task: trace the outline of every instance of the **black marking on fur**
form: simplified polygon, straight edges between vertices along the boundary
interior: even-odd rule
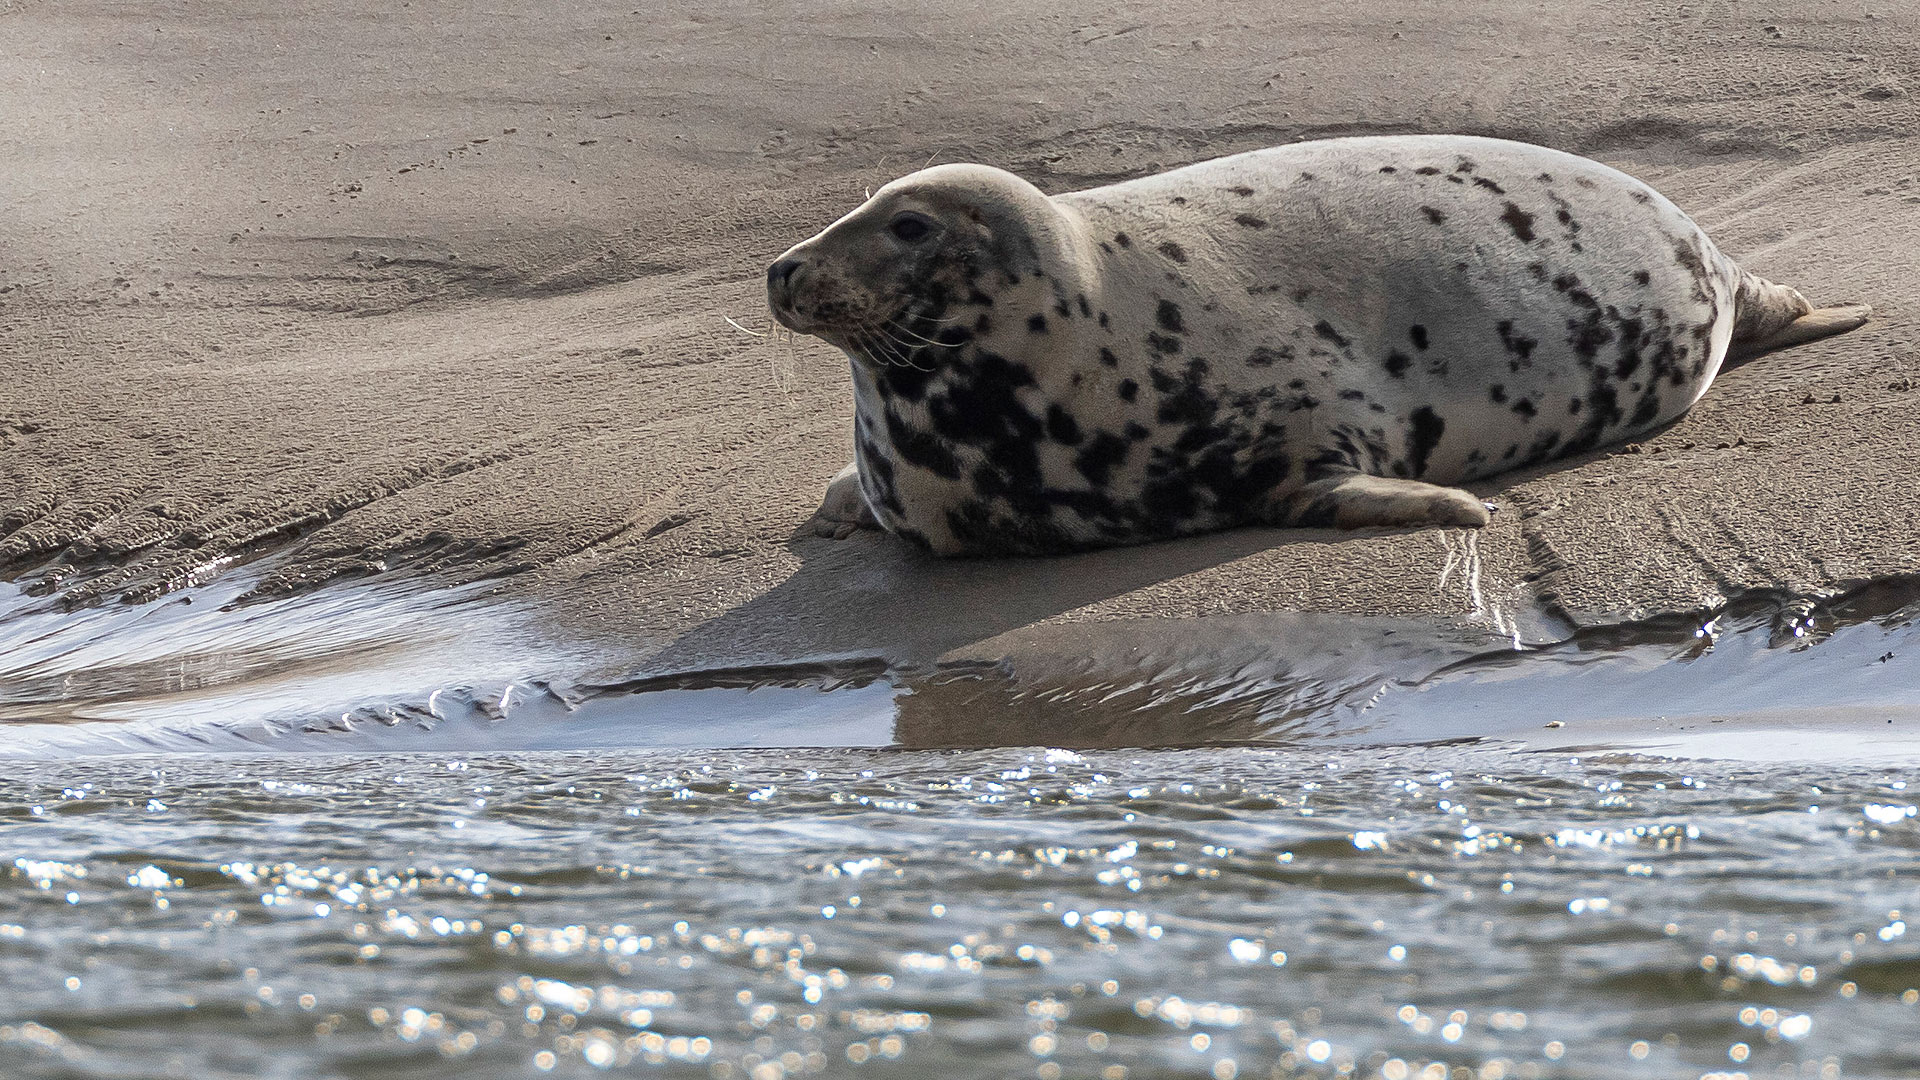
[[[1140,387],[1136,380],[1130,378],[1121,380],[1117,388],[1118,396],[1123,400],[1129,402],[1136,400]]]
[[[1420,208],[1431,224],[1438,225],[1443,224],[1447,219],[1447,215],[1434,207],[1422,205]]]
[[[1361,401],[1366,400],[1366,395],[1363,391],[1355,389],[1347,389],[1339,392],[1339,397],[1344,400]]]
[[[1046,420],[1048,435],[1058,442],[1070,446],[1079,444],[1084,439],[1078,424],[1074,417],[1058,404],[1054,403],[1049,405]]]
[[[1632,275],[1637,284],[1642,286],[1646,286],[1650,284],[1650,275],[1648,271],[1644,270],[1637,270]]]
[[[1114,241],[1122,248],[1131,248],[1131,239],[1126,232],[1121,232],[1114,235]]]
[[[1256,367],[1268,367],[1282,360],[1291,359],[1294,355],[1291,347],[1283,345],[1277,348],[1262,345],[1253,349],[1246,359],[1246,365]]]
[[[1234,220],[1242,226],[1255,229],[1264,229],[1267,225],[1266,220],[1254,215],[1245,213],[1237,215]]]
[[[1098,355],[1101,362],[1108,367],[1118,367],[1118,360],[1114,353],[1108,348],[1103,346],[1099,348]]]
[[[1295,289],[1291,295],[1294,302],[1299,303],[1303,303],[1312,295],[1313,291],[1311,287],[1301,287]]]
[[[1515,236],[1524,243],[1531,243],[1536,237],[1533,229],[1534,215],[1521,210],[1515,203],[1510,201],[1505,204],[1505,210],[1502,215],[1502,219],[1508,226]]]
[[[1314,325],[1314,331],[1317,336],[1332,343],[1342,349],[1348,348],[1350,344],[1347,338],[1338,333],[1336,329],[1326,320],[1321,320]]]
[[[1176,195],[1170,198],[1169,202],[1173,205],[1178,206],[1184,206],[1188,204],[1188,201],[1185,197]]]
[[[1449,182],[1465,186],[1466,180],[1458,175],[1448,175],[1445,179]]]
[[[1159,252],[1167,258],[1176,263],[1184,264],[1186,260],[1186,253],[1180,245],[1172,241],[1164,241],[1158,247]]]
[[[1503,384],[1494,384],[1489,387],[1489,392],[1491,400],[1496,403],[1504,403],[1507,401],[1506,390]]]
[[[1529,398],[1521,398],[1512,405],[1512,411],[1525,419],[1530,420],[1537,415],[1537,409]]]
[[[1159,326],[1170,333],[1185,333],[1182,311],[1178,305],[1168,300],[1160,300],[1158,306],[1156,318]]]
[[[1156,352],[1162,355],[1175,355],[1181,351],[1181,342],[1179,338],[1161,334],[1157,332],[1149,332],[1146,339],[1148,345]]]
[[[1424,166],[1415,170],[1418,175],[1429,176],[1437,175],[1442,171],[1438,168],[1433,166]]]
[[[1027,321],[1027,327],[1030,333],[1037,334],[1044,334],[1048,332],[1048,324],[1045,315],[1040,313],[1034,313]]]
[[[1416,348],[1423,351],[1429,348],[1429,339],[1427,329],[1422,324],[1412,324],[1409,329],[1409,337]]]
[[[1233,194],[1243,197],[1248,197],[1255,194],[1255,189],[1242,185],[1236,185],[1229,189]]]
[[[885,417],[888,438],[896,455],[904,462],[949,480],[958,480],[961,475],[959,461],[946,443],[931,432],[908,426],[894,410],[888,409]]]
[[[1570,301],[1583,307],[1595,308],[1599,306],[1593,296],[1582,287],[1578,276],[1569,272],[1556,276],[1553,283],[1556,289],[1566,295]]]
[[[1084,294],[1076,294],[1076,303],[1082,317],[1093,317],[1093,312],[1087,299]]]
[[[1642,204],[1646,204],[1651,202],[1651,197],[1646,191],[1634,191],[1631,196],[1635,202]]]
[[[1057,301],[1054,310],[1063,319],[1071,319],[1071,308],[1064,298]]]
[[[1578,397],[1570,398],[1568,409],[1569,415],[1579,415],[1583,405],[1582,399]]]
[[[1410,415],[1411,430],[1408,451],[1412,474],[1415,478],[1424,475],[1432,451],[1443,436],[1446,424],[1429,406],[1423,406]]]
[[[1497,183],[1484,177],[1474,177],[1472,182],[1476,185],[1487,189],[1496,194],[1505,194],[1505,189]]]
[[[1398,172],[1397,167],[1390,165],[1380,167],[1378,171],[1384,174],[1393,174]]]
[[[1553,177],[1551,173],[1542,172],[1535,178],[1543,182],[1549,183],[1553,182]]]
[[[1503,320],[1495,325],[1504,348],[1510,357],[1510,369],[1517,372],[1523,367],[1529,366],[1532,353],[1538,344],[1536,340],[1514,332],[1514,324],[1512,320]]]
[[[1389,353],[1383,365],[1389,374],[1396,378],[1404,378],[1406,372],[1412,363],[1411,359],[1403,353],[1396,350]]]
[[[1099,431],[1075,457],[1075,464],[1078,471],[1095,487],[1104,487],[1109,483],[1113,469],[1125,461],[1130,449],[1129,443],[1107,431]]]

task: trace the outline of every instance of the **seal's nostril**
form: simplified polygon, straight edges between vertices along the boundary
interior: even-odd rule
[[[789,257],[779,260],[770,266],[768,272],[769,287],[781,287],[787,285],[795,272],[802,265],[801,260]]]

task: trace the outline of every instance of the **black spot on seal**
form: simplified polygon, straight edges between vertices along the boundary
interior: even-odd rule
[[[1533,229],[1534,215],[1522,210],[1514,203],[1510,201],[1506,203],[1502,218],[1517,238],[1524,243],[1531,243],[1536,237]]]
[[[1243,197],[1248,197],[1255,194],[1255,189],[1244,185],[1236,185],[1229,189],[1233,194]]]
[[[1172,241],[1166,241],[1157,246],[1160,253],[1175,263],[1185,264],[1186,260],[1186,254],[1180,245]]]
[[[1419,208],[1431,223],[1438,226],[1447,220],[1447,216],[1441,211],[1430,206],[1423,206]]]
[[[1234,220],[1242,226],[1255,229],[1264,229],[1267,225],[1266,220],[1254,215],[1242,213],[1236,216]]]
[[[1409,329],[1410,339],[1417,349],[1425,351],[1429,346],[1428,333],[1424,325],[1414,324]]]
[[[1349,347],[1349,341],[1343,336],[1326,320],[1321,320],[1315,324],[1314,329],[1316,335],[1330,342],[1343,349]]]
[[[1076,468],[1094,486],[1103,487],[1108,483],[1113,469],[1125,460],[1129,451],[1129,443],[1105,430],[1096,434],[1076,456],[1075,461]]]
[[[1432,451],[1437,445],[1445,432],[1445,422],[1428,406],[1424,406],[1410,414],[1410,434],[1408,451],[1413,477],[1424,475]]]
[[[1117,390],[1118,395],[1122,400],[1131,402],[1136,399],[1140,388],[1138,382],[1130,378],[1122,380],[1118,385]]]
[[[1049,406],[1046,418],[1047,433],[1056,441],[1065,445],[1078,445],[1083,439],[1078,423],[1068,412],[1056,403]]]
[[[1158,305],[1157,316],[1157,322],[1164,329],[1172,333],[1184,333],[1184,327],[1182,311],[1178,305],[1171,301],[1161,300]]]
[[[1026,321],[1029,332],[1036,334],[1044,334],[1048,332],[1048,324],[1045,315],[1040,313],[1035,313]]]
[[[1413,362],[1403,353],[1396,350],[1389,353],[1384,363],[1385,368],[1389,374],[1396,378],[1404,378],[1406,372]]]
[[[1487,189],[1496,194],[1505,194],[1505,189],[1497,183],[1484,177],[1474,177],[1472,182],[1476,185]]]

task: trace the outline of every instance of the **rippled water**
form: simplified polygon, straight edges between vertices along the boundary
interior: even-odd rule
[[[513,612],[405,578],[254,603],[239,572],[159,604],[74,611],[0,586],[0,1078],[346,1078],[643,1075],[771,1080],[796,1075],[960,1078],[1361,1077],[1367,1080],[1634,1077],[1920,1077],[1920,728],[1920,582],[1892,581],[1824,601],[1755,594],[1719,609],[1523,642],[1512,627],[1284,615],[1059,629],[1008,663],[956,659],[908,668],[857,655],[770,669],[634,672],[615,657],[533,648]]]
[[[119,757],[1,764],[0,1071],[9,1077],[326,1077],[592,1075],[605,1068],[684,1077],[1439,1077],[1920,1076],[1920,834],[1913,767],[1748,765],[1432,748],[1369,750],[1226,748],[1182,751],[780,751]]]

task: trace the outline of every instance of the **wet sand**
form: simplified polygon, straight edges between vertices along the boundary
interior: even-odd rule
[[[1919,569],[1920,349],[1912,332],[1920,223],[1920,11],[1907,4],[1357,3],[1317,12],[1073,3],[1041,15],[1023,5],[921,4],[910,17],[887,5],[563,3],[518,11],[350,0],[310,13],[190,6],[16,7],[0,14],[0,143],[10,190],[0,238],[0,573],[88,598],[146,600],[265,552],[277,556],[266,593],[412,568],[537,604],[554,640],[585,639],[622,675],[844,656],[1005,658],[1072,624],[1298,611],[1468,619],[1525,636],[1556,637],[1577,625],[1705,606],[1754,588],[1816,594]],[[1401,131],[1469,132],[1525,139],[1596,157],[1656,184],[1746,266],[1826,302],[1870,302],[1877,319],[1861,332],[1762,359],[1726,374],[1687,419],[1641,445],[1483,484],[1502,511],[1485,534],[1246,532],[1069,559],[932,564],[877,536],[837,543],[799,536],[824,482],[849,458],[851,402],[843,358],[822,344],[767,339],[760,277],[767,259],[858,203],[865,190],[932,161],[985,160],[1060,192],[1298,137]]]

